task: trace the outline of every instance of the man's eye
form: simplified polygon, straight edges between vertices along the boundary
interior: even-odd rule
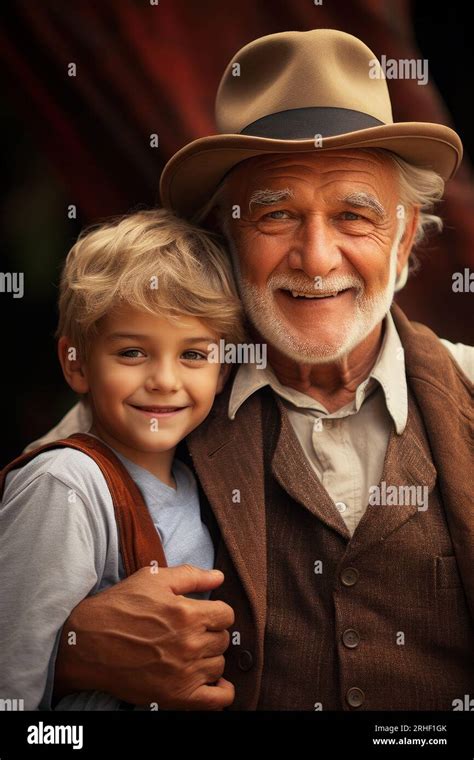
[[[360,215],[354,212],[344,211],[341,215],[345,220],[350,221],[356,221],[365,218]]]
[[[192,361],[205,360],[207,360],[207,355],[197,351],[190,350],[183,352],[182,356],[186,356],[192,355],[191,358]]]
[[[287,215],[288,217],[288,212],[281,210],[275,210],[277,211],[270,212],[266,214],[262,217],[265,221],[265,219],[276,220],[284,218],[285,217],[279,216],[280,217],[274,215]]]
[[[128,358],[140,358],[140,356],[144,356],[143,352],[141,350],[137,349],[128,349],[123,351],[119,352],[119,356],[120,356]]]

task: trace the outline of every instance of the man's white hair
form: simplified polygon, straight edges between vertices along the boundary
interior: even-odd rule
[[[435,228],[439,233],[443,227],[443,222],[440,216],[432,213],[435,205],[443,196],[445,183],[441,176],[434,170],[413,165],[392,152],[382,149],[370,149],[358,149],[363,152],[388,156],[398,169],[399,187],[399,204],[408,209],[415,205],[420,207],[420,212],[412,250],[408,261],[396,282],[395,291],[401,290],[407,282],[409,272],[419,269],[419,261],[413,249],[424,240],[429,230]],[[197,224],[202,224],[213,209],[217,208],[217,217],[220,228],[226,240],[232,240],[232,236],[229,213],[225,206],[225,194],[227,177],[225,177],[218,186],[209,201],[193,216],[192,221]]]

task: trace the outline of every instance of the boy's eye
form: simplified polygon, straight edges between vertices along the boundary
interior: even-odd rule
[[[121,351],[118,355],[128,358],[140,358],[140,356],[144,356],[143,352],[141,350],[137,349],[126,349],[128,350]]]
[[[207,355],[197,351],[191,350],[190,350],[183,352],[182,356],[187,356],[191,355],[191,360],[194,361],[203,360],[207,360]]]

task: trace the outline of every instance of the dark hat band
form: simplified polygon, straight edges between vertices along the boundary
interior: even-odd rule
[[[246,126],[239,134],[243,135],[285,140],[298,139],[312,139],[317,135],[324,137],[334,136],[372,127],[384,125],[381,121],[365,113],[349,109],[328,107],[306,107],[297,109],[291,109],[273,113],[259,119]]]

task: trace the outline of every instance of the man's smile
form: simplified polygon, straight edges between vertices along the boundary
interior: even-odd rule
[[[275,290],[277,300],[284,299],[284,303],[290,303],[297,304],[306,309],[320,308],[324,304],[328,304],[339,303],[348,297],[354,296],[354,288],[347,288],[339,291],[328,291],[321,293],[310,292],[282,289]]]

